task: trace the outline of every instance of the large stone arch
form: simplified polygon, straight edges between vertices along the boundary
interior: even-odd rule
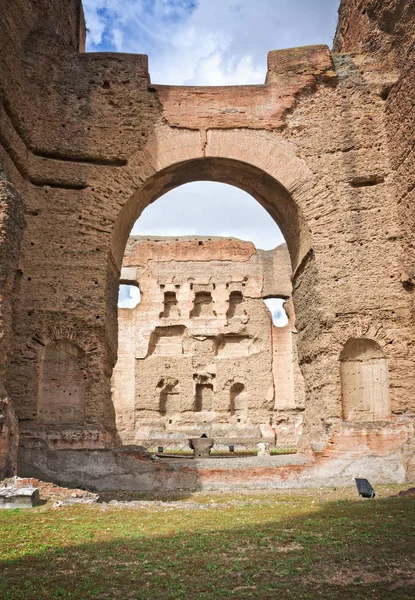
[[[305,162],[297,157],[292,146],[288,143],[274,138],[267,132],[255,130],[222,130],[196,131],[158,127],[149,139],[144,152],[139,152],[129,160],[130,185],[132,193],[121,209],[113,228],[111,248],[113,262],[119,270],[127,239],[134,223],[146,207],[167,192],[183,184],[199,180],[207,180],[230,184],[244,190],[255,198],[278,224],[287,242],[294,270],[298,267],[302,260],[312,248],[311,234],[305,218],[303,208],[306,204],[307,192],[313,185],[313,175]]]
[[[215,181],[229,184],[244,190],[260,203],[280,227],[289,249],[293,271],[294,300],[297,318],[305,322],[310,320],[307,313],[310,305],[318,308],[318,284],[314,258],[312,236],[306,217],[308,195],[314,183],[313,175],[303,160],[297,157],[291,144],[271,136],[268,132],[251,130],[227,130],[191,131],[164,126],[155,130],[148,142],[144,153],[138,153],[129,160],[129,176],[131,188],[136,187],[120,209],[112,231],[111,248],[108,267],[107,312],[108,339],[110,343],[112,356],[116,358],[117,336],[117,299],[120,271],[125,247],[133,225],[145,208],[165,193],[183,184],[198,180]],[[303,342],[318,336],[320,322],[317,316],[313,322],[299,338],[300,357]],[[301,290],[296,294],[297,281]]]

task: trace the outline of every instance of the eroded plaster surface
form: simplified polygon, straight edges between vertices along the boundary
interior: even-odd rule
[[[305,396],[301,453],[314,462],[319,479],[363,475],[371,468],[379,479],[414,477],[413,441],[415,332],[413,231],[414,227],[414,5],[396,0],[342,0],[333,54],[324,45],[270,52],[265,85],[215,88],[160,86],[150,81],[147,56],[83,52],[85,33],[80,0],[18,0],[3,4],[0,25],[0,372],[2,397],[8,398],[19,418],[20,470],[67,481],[99,478],[103,486],[116,479],[117,464],[125,474],[129,468],[113,450],[117,442],[116,416],[111,394],[111,378],[117,359],[117,296],[124,250],[133,224],[148,204],[173,187],[195,180],[214,180],[238,186],[254,196],[278,223],[287,243],[292,269],[292,297],[296,318],[298,361],[304,378]],[[382,409],[373,408],[365,391],[361,398],[375,421],[348,421],[350,399],[341,382],[353,382],[342,354],[350,339],[366,339],[380,348],[388,391],[379,395]],[[68,386],[51,384],[53,373],[76,374],[75,408],[67,413]],[[311,481],[310,471],[290,468],[289,481]],[[64,368],[48,360],[52,343],[67,362]],[[211,382],[199,380],[201,402],[212,396]],[[207,290],[200,289],[200,316],[208,307]],[[172,380],[164,388],[166,408],[175,391]],[[173,348],[175,335],[159,343]],[[223,344],[219,349],[226,354],[232,345]],[[139,485],[130,474],[129,485]],[[154,468],[141,460],[142,469]],[[235,407],[240,395],[234,388]],[[160,347],[155,339],[155,357]],[[96,456],[106,453],[101,463]]]
[[[281,444],[298,444],[304,407],[304,386],[297,358],[293,309],[290,321],[285,327],[278,328],[273,325],[271,313],[264,302],[264,297],[282,298],[291,303],[291,264],[285,245],[270,251],[256,250],[252,243],[229,238],[153,238],[131,237],[128,241],[121,271],[121,282],[140,287],[141,302],[133,309],[121,308],[118,312],[119,334],[118,358],[113,377],[113,398],[117,419],[117,432],[124,444],[151,444],[158,446],[174,441],[185,443],[187,439],[205,434],[219,442],[254,443],[263,439]]]

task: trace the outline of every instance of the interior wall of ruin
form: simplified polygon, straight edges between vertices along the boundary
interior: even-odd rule
[[[65,437],[82,447],[103,446],[115,440],[115,419],[110,382],[117,355],[117,294],[124,247],[133,224],[145,206],[173,187],[200,178],[238,185],[257,199],[280,225],[291,256],[298,356],[305,383],[304,450],[322,444],[343,418],[340,378],[340,353],[350,337],[366,337],[381,345],[388,364],[391,420],[396,422],[413,414],[413,300],[411,277],[412,174],[411,109],[412,87],[410,43],[401,43],[405,55],[386,69],[374,68],[385,55],[368,44],[353,49],[352,34],[338,33],[335,55],[323,46],[269,52],[266,84],[228,88],[191,88],[159,85],[150,81],[147,56],[104,53],[81,54],[80,3],[76,0],[19,0],[5,4],[0,26],[1,72],[0,156],[8,178],[23,198],[26,226],[21,246],[19,286],[13,298],[13,336],[5,383],[20,419],[22,443],[51,434],[52,424],[44,425],[39,417],[39,377],[44,346],[64,339],[79,348],[86,385],[82,424],[54,424],[56,448]],[[387,39],[406,40],[412,24],[410,13],[396,11],[396,25]],[[352,1],[343,0],[340,23],[351,22],[359,8]],[[381,12],[367,11],[363,17],[373,24]],[[388,95],[392,72],[398,76]]]
[[[298,425],[304,405],[302,377],[293,355],[293,317],[287,326],[278,328],[273,325],[271,315],[263,300],[264,295],[291,299],[291,266],[286,246],[281,246],[272,251],[257,251],[251,242],[224,238],[154,238],[132,237],[128,241],[121,272],[121,282],[140,287],[141,302],[133,309],[120,308],[118,312],[119,330],[119,352],[112,383],[118,435],[124,444],[143,444],[158,440],[159,445],[175,439],[181,441],[204,434],[219,441],[250,442],[264,438],[272,442],[281,435],[286,443],[295,444],[298,440]]]
[[[16,416],[12,401],[5,381],[11,356],[13,311],[12,296],[14,291],[19,284],[21,274],[18,268],[20,257],[20,248],[24,225],[23,202],[15,187],[8,178],[7,173],[0,165],[0,478],[15,474],[17,465],[18,429]]]
[[[273,425],[277,435],[277,443],[282,446],[286,443],[288,445],[293,443],[298,444],[301,438],[303,426],[303,413],[305,406],[305,397],[304,380],[298,361],[297,338],[297,330],[295,324],[295,315],[291,296],[285,301],[284,306],[288,319],[288,324],[283,327],[272,327],[273,356],[274,398],[274,406]]]
[[[357,3],[350,0],[342,0],[339,11],[339,19],[334,44],[334,51],[357,57],[357,61],[371,69],[373,81],[384,104],[385,131],[390,168],[386,174],[397,209],[397,229],[396,236],[400,244],[400,251],[397,261],[396,269],[403,292],[403,302],[391,308],[392,314],[405,315],[405,329],[395,336],[393,343],[396,348],[396,356],[389,359],[392,381],[392,386],[402,384],[403,388],[399,410],[392,396],[392,411],[400,411],[409,416],[414,414],[415,407],[412,401],[405,401],[415,359],[415,309],[414,296],[415,274],[415,253],[413,239],[415,224],[415,131],[413,99],[415,94],[415,6],[413,2],[403,2],[399,0],[367,0]],[[410,458],[408,469],[415,475],[415,461]]]

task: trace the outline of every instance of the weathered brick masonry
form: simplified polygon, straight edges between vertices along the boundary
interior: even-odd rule
[[[265,85],[205,89],[155,85],[150,81],[146,55],[82,54],[85,33],[80,0],[17,0],[0,4],[0,160],[2,165],[0,195],[0,395],[13,403],[20,422],[20,472],[68,482],[93,482],[98,486],[121,485],[117,474],[122,470],[123,486],[154,487],[195,486],[195,477],[138,460],[112,449],[117,436],[110,382],[117,355],[117,294],[123,253],[133,223],[148,204],[173,187],[195,180],[214,180],[239,186],[259,201],[282,228],[291,258],[299,358],[306,391],[302,454],[308,465],[286,476],[294,485],[340,481],[365,473],[379,480],[413,478],[414,352],[414,166],[413,162],[414,32],[414,2],[343,0],[333,56],[325,45],[270,52]],[[13,463],[2,454],[0,470]],[[343,411],[342,398],[347,398],[348,414]],[[11,437],[7,426],[0,435]]]
[[[141,302],[134,308],[118,308],[119,337],[117,362],[112,382],[117,431],[122,443],[160,446],[175,443],[179,449],[187,440],[205,434],[214,439],[217,447],[231,443],[252,446],[261,441],[296,446],[300,435],[304,402],[304,386],[296,354],[295,318],[291,305],[291,264],[285,244],[268,251],[256,249],[252,243],[232,238],[211,237],[149,238],[134,236],[128,239],[120,281],[140,288]],[[285,298],[291,316],[286,326],[276,327],[263,298]]]

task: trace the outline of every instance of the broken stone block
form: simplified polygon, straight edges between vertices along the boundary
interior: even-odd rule
[[[4,488],[0,489],[0,509],[17,508],[27,508],[35,506],[39,503],[39,491],[37,488],[29,487],[24,488]]]
[[[257,450],[258,448],[257,456],[270,456],[270,452],[269,448],[270,444],[269,443],[265,443],[261,442],[257,444]]]

